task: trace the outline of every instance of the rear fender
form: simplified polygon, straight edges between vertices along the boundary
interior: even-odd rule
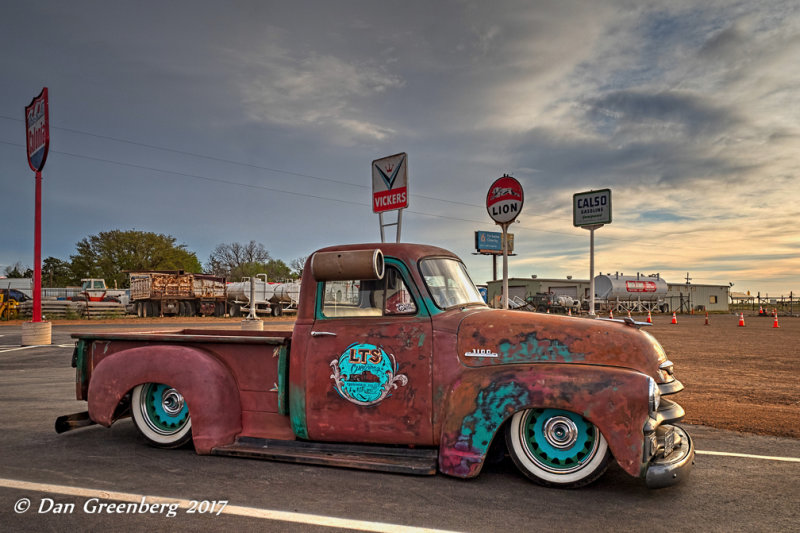
[[[176,345],[155,345],[128,349],[113,354],[101,360],[93,372],[88,389],[88,409],[91,420],[108,427],[114,422],[114,413],[122,398],[136,386],[145,383],[163,383],[175,388],[182,394],[187,402],[192,423],[193,443],[198,454],[209,454],[214,447],[232,443],[235,436],[242,431],[240,396],[236,382],[228,369],[218,360],[206,352],[196,348]]]
[[[644,442],[643,428],[648,418],[648,377],[638,372],[614,368],[584,365],[565,365],[537,364],[482,368],[466,371],[448,395],[447,412],[440,443],[439,465],[441,473],[466,478],[477,476],[481,469],[489,447],[503,423],[518,411],[530,408],[549,408],[562,409],[580,414],[599,428],[616,460],[625,471],[636,477],[642,474]]]

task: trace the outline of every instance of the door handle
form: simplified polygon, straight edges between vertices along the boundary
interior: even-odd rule
[[[327,336],[336,336],[336,333],[323,331],[312,331],[311,334],[312,337]]]

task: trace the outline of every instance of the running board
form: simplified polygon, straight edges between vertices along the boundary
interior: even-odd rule
[[[396,473],[420,475],[435,475],[438,462],[438,450],[434,448],[414,448],[294,441],[290,441],[244,437],[240,437],[232,444],[214,448],[211,454],[218,455],[273,460],[285,462],[331,466]]]

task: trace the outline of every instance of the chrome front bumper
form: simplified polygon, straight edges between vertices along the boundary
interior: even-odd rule
[[[688,434],[679,426],[664,425],[659,428],[658,434],[658,451],[648,464],[645,477],[647,488],[663,488],[679,483],[688,476],[694,464],[695,452],[694,445]],[[671,450],[665,455],[664,450]]]

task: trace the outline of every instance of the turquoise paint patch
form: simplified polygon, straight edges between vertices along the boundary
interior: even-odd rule
[[[458,440],[457,447],[466,447],[476,451],[482,455],[485,454],[498,428],[508,416],[517,410],[519,406],[530,402],[528,389],[515,383],[507,383],[495,388],[491,385],[486,389],[481,390],[475,400],[477,407],[475,411],[464,418]]]
[[[298,387],[292,386],[290,389],[290,419],[293,432],[298,438],[305,439],[309,439],[307,428],[307,424],[305,408],[305,400],[304,391]]]
[[[557,340],[545,339],[538,339],[532,333],[522,342],[518,344],[513,344],[509,341],[503,341],[497,346],[501,356],[502,363],[547,362],[563,362],[568,363],[585,360],[585,353],[571,353],[569,348],[564,344]]]
[[[317,283],[317,288],[315,302],[315,319],[319,320],[327,318],[323,314],[322,310],[324,298],[324,283]]]
[[[421,333],[419,338],[418,347],[421,348],[423,347],[426,336],[424,333]]]
[[[445,311],[437,307],[431,297],[425,296],[423,300],[430,316],[433,316],[444,312]]]

